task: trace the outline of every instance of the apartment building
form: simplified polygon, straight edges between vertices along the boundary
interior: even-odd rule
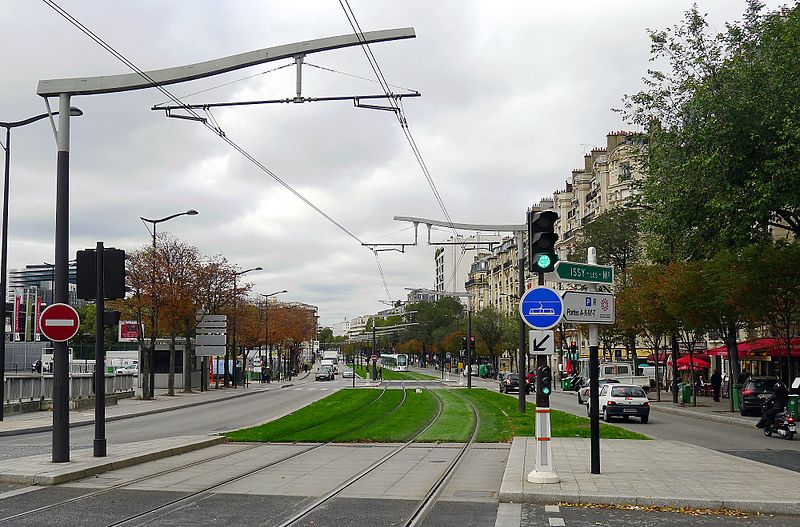
[[[633,190],[631,185],[638,175],[636,168],[637,147],[630,132],[617,131],[607,134],[605,147],[594,148],[584,156],[583,167],[572,171],[564,189],[555,191],[552,198],[544,198],[532,206],[533,210],[554,210],[560,215],[554,230],[560,236],[555,248],[563,260],[576,244],[580,229],[605,211],[621,206],[630,199]],[[512,314],[517,308],[519,290],[519,276],[516,240],[512,237],[507,237],[488,254],[476,256],[472,260],[465,285],[472,298],[476,311],[492,305],[503,313]],[[532,286],[532,277],[525,269],[526,288]]]

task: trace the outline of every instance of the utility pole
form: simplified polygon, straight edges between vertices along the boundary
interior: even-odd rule
[[[527,389],[526,385],[527,381],[526,374],[526,351],[525,347],[526,335],[526,325],[523,319],[519,316],[519,342],[518,365],[519,386],[518,407],[518,412],[522,414],[526,414],[526,395]],[[525,293],[526,289],[525,278],[525,258],[523,232],[518,230],[517,234],[518,268],[518,279],[519,283],[518,288],[519,298],[521,299]]]
[[[467,355],[467,388],[471,389],[472,385],[471,380],[472,368],[471,370],[472,363],[471,359],[472,355],[472,301],[471,294],[468,298],[468,317],[467,340],[467,347],[466,351]]]

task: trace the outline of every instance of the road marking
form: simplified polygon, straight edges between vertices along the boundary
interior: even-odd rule
[[[45,326],[60,327],[72,327],[75,325],[75,321],[72,319],[45,319],[44,324]]]
[[[550,527],[565,527],[565,523],[563,518],[554,518],[550,517],[552,518],[548,518],[548,520]]]
[[[559,506],[555,505],[546,505],[545,508],[545,512],[550,513],[557,513],[560,511]]]
[[[496,518],[495,527],[519,527],[521,523],[522,511],[522,504],[518,503],[500,503],[499,506]]]

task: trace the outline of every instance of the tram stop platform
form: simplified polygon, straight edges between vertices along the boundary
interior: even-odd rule
[[[63,463],[53,463],[50,453],[5,460],[0,465],[0,483],[49,486],[67,482],[126,467],[181,454],[223,443],[226,439],[216,436],[181,436],[123,444],[108,443],[108,455],[104,457],[93,457],[93,448],[71,450],[70,461]]]
[[[578,438],[552,438],[552,447],[555,469],[561,482],[553,484],[535,484],[527,481],[527,475],[535,468],[535,438],[514,437],[500,488],[499,502],[548,504],[569,503],[706,508],[711,509],[727,508],[747,512],[791,515],[800,513],[800,502],[797,498],[797,490],[800,486],[800,473],[676,441],[603,439],[600,446],[600,474],[591,474],[590,440]],[[746,474],[747,484],[743,484],[742,475]]]

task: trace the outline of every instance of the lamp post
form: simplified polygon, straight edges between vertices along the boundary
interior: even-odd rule
[[[159,219],[150,219],[139,217],[144,222],[152,223],[152,245],[153,267],[151,271],[151,315],[150,319],[151,327],[151,347],[149,355],[149,378],[150,376],[149,394],[143,394],[144,397],[154,398],[155,370],[155,352],[156,330],[155,297],[155,286],[156,276],[155,272],[156,258],[157,224],[185,215],[193,216],[199,214],[195,209],[190,209],[184,212],[178,213]]]
[[[265,348],[268,354],[269,362],[270,375],[272,375],[273,368],[273,364],[271,351],[271,347],[269,343],[269,337],[268,314],[268,301],[269,297],[288,292],[286,289],[281,291],[277,291],[269,294],[261,294],[265,299]],[[262,359],[262,368],[264,367]]]
[[[237,382],[236,369],[235,369],[238,352],[237,344],[236,340],[237,336],[237,313],[238,305],[237,282],[237,277],[253,271],[262,271],[263,267],[258,267],[252,268],[239,272],[234,273],[233,296],[234,305],[233,314],[233,338],[232,345],[233,351],[232,355],[233,361],[233,373],[232,371],[233,387],[237,388]],[[243,362],[242,369],[242,384],[244,387],[244,369],[245,365]],[[228,359],[226,356],[226,365]]]
[[[4,401],[5,350],[6,336],[5,328],[6,312],[7,270],[8,207],[9,202],[10,164],[11,138],[11,129],[27,125],[46,118],[51,114],[44,113],[20,121],[0,122],[0,126],[6,129],[5,145],[1,145],[5,152],[3,205],[2,222],[2,239],[0,251],[2,262],[0,270],[0,323],[2,323],[2,339],[0,339],[0,402]],[[73,116],[79,116],[84,113],[76,107],[70,107],[69,114]],[[3,421],[3,411],[0,407],[0,421]],[[54,111],[51,115],[56,115],[59,113]]]

